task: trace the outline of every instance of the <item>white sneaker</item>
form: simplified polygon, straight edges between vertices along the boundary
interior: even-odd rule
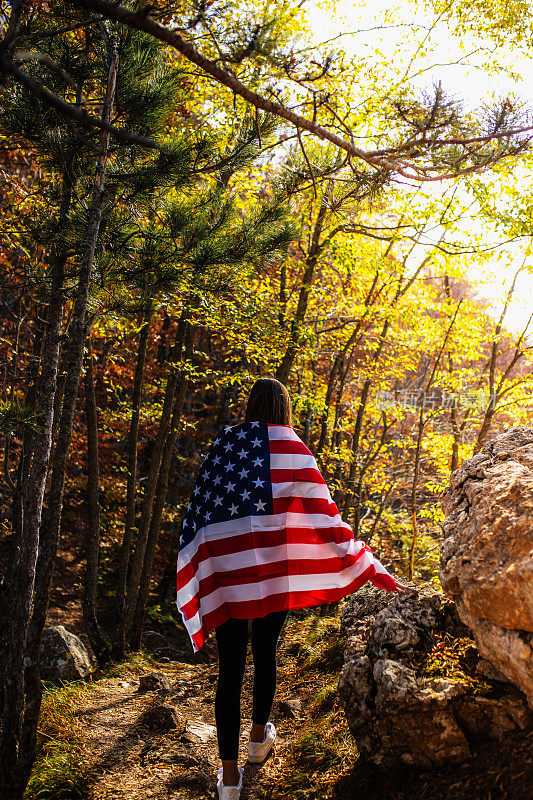
[[[223,783],[223,769],[219,768],[217,775],[217,787],[219,800],[239,800],[243,781],[243,767],[238,767],[240,775],[238,786],[225,786]]]
[[[273,723],[267,721],[265,731],[265,739],[261,742],[253,742],[249,739],[249,750],[248,761],[251,763],[260,763],[265,760],[273,746],[276,736],[276,730]]]

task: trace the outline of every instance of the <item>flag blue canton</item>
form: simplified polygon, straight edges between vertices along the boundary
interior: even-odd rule
[[[226,522],[244,517],[273,514],[273,501],[270,468],[270,451],[267,423],[251,422],[223,428],[209,450],[196,479],[195,486],[182,525],[180,550],[191,542],[199,529],[209,525]]]

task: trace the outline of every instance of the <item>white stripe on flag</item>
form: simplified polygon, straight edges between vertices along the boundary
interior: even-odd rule
[[[207,614],[226,602],[243,602],[264,599],[271,595],[285,592],[289,593],[303,591],[318,592],[330,589],[342,588],[348,585],[372,565],[373,559],[372,554],[365,550],[361,557],[353,564],[340,572],[302,575],[291,575],[263,580],[253,583],[231,585],[218,588],[210,594],[201,598],[200,610],[202,615]]]
[[[301,440],[291,427],[283,426],[279,426],[269,426],[268,431],[268,435],[270,440],[279,440],[296,441],[301,442]]]
[[[303,482],[298,482],[297,489],[297,493],[295,496],[295,489],[294,482],[287,482],[273,483],[272,486],[273,497],[276,498],[298,496],[296,497],[315,499],[324,499],[332,503],[331,496],[327,485],[310,482]]]
[[[315,458],[311,455],[296,453],[270,453],[270,466],[271,470],[287,470],[314,469],[318,471],[317,464]]]
[[[208,577],[214,573],[222,573],[244,568],[260,565],[284,563],[306,559],[313,560],[322,560],[330,558],[343,558],[350,552],[359,552],[352,547],[353,539],[342,543],[329,542],[331,543],[311,544],[291,543],[269,547],[255,548],[219,556],[211,556],[199,563],[194,576],[188,583],[180,589],[177,596],[179,604],[183,607],[197,592],[199,581]]]
[[[180,560],[185,563],[190,560],[196,552],[201,541],[216,539],[222,539],[237,535],[245,535],[255,531],[279,530],[283,528],[297,527],[306,528],[312,530],[330,527],[341,527],[351,531],[351,526],[344,522],[339,514],[332,516],[325,514],[313,514],[289,512],[280,514],[259,516],[247,516],[221,523],[215,523],[199,529],[196,533],[194,539],[185,546],[180,552]]]

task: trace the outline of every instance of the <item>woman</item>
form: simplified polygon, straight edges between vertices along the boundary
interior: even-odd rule
[[[343,522],[311,453],[292,428],[291,402],[286,388],[277,380],[265,378],[256,381],[249,394],[244,423],[222,429],[209,451],[200,470],[183,523],[178,562],[178,605],[195,651],[201,648],[210,631],[215,630],[219,656],[219,673],[215,703],[218,742],[222,768],[217,772],[219,800],[239,800],[243,769],[238,767],[240,720],[240,698],[246,658],[249,618],[254,669],[252,725],[248,745],[248,760],[258,764],[266,758],[276,739],[275,725],[268,721],[276,688],[276,650],[278,639],[289,610],[334,602],[357,590],[367,580],[391,592],[402,588],[372,554],[366,543],[355,541],[350,526]]]

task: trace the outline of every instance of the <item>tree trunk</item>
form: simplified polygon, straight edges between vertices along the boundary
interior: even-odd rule
[[[135,516],[138,434],[140,413],[142,398],[142,388],[152,305],[146,313],[139,335],[139,342],[132,398],[132,410],[128,440],[128,468],[125,527],[119,555],[119,562],[115,601],[115,614],[117,622],[113,637],[113,658],[119,660],[124,657],[126,646],[126,600],[127,580]]]
[[[290,326],[289,343],[282,360],[276,372],[276,378],[283,383],[287,382],[299,348],[299,340],[301,328],[307,310],[309,295],[313,280],[315,268],[320,254],[321,248],[320,238],[328,209],[329,190],[327,189],[322,198],[320,207],[315,224],[310,248],[306,260],[304,274],[301,285],[296,312]]]
[[[493,419],[495,412],[495,405],[491,404],[487,407],[473,450],[473,456],[480,452],[486,440],[491,428]]]
[[[409,555],[408,580],[412,581],[414,570],[414,559],[418,535],[417,514],[416,502],[420,461],[421,446],[425,425],[422,406],[419,415],[418,430],[416,447],[413,479],[411,493],[411,508],[412,530],[412,537]]]
[[[27,706],[35,697],[25,685],[25,643],[27,639],[31,616],[39,542],[39,532],[52,438],[53,414],[60,345],[60,336],[64,299],[63,292],[65,257],[62,253],[55,256],[51,272],[52,281],[45,338],[43,349],[41,375],[37,411],[40,427],[33,440],[33,456],[23,501],[23,525],[17,564],[10,586],[2,586],[0,618],[2,622],[2,685],[5,689],[2,719],[2,734],[0,742],[0,796],[5,800],[21,800],[33,762],[33,754],[23,752],[22,741],[25,697]],[[64,190],[63,208],[66,215],[70,200],[70,190]],[[40,706],[40,691],[38,701]]]
[[[158,479],[150,526],[139,585],[139,590],[133,619],[130,643],[133,650],[138,650],[141,646],[143,622],[148,596],[153,563],[161,527],[161,520],[167,492],[171,463],[185,401],[188,380],[183,372],[179,378],[174,404],[171,423],[165,446]],[[192,325],[188,324],[187,328],[184,358],[191,358],[194,333]]]
[[[316,453],[320,456],[326,444],[328,424],[327,426],[329,407],[331,403],[339,369],[343,356],[344,348],[342,352],[337,353],[331,370],[329,375],[324,404],[324,408],[320,417],[320,435]]]
[[[126,617],[122,624],[128,630],[131,624],[136,607],[146,547],[148,538],[154,500],[160,468],[163,457],[165,444],[170,428],[179,374],[177,367],[173,366],[172,371],[167,382],[159,426],[145,489],[135,549],[131,561],[131,568],[129,576],[126,603]],[[187,325],[187,310],[184,309],[179,321],[172,357],[174,362],[180,357]]]
[[[9,751],[2,742],[2,765],[9,764],[11,774],[4,774],[0,779],[9,787],[9,793],[1,796],[7,800],[20,800],[30,775],[36,752],[36,736],[42,693],[39,669],[40,644],[48,607],[48,599],[59,535],[66,463],[81,372],[86,331],[86,312],[94,255],[99,232],[103,201],[103,189],[109,139],[109,133],[103,132],[101,154],[98,159],[85,245],[70,328],[71,336],[65,391],[56,445],[52,461],[52,473],[47,509],[47,517],[39,532],[35,532],[35,551],[38,537],[38,556],[31,584],[34,589],[31,619],[26,625],[27,637],[19,636],[16,641],[20,662],[25,664],[24,679],[17,677],[17,686],[25,688],[26,704],[23,712],[23,693],[18,700],[10,700],[9,706],[17,705],[17,717],[4,722],[3,737],[9,737]],[[107,123],[111,118],[116,82],[118,55],[115,47],[113,60],[110,65],[107,90],[102,116]],[[29,490],[27,515],[35,521],[38,517],[33,510],[37,502],[42,503],[42,494],[37,499]],[[17,770],[13,774],[14,736],[20,737]],[[50,448],[48,447],[43,467],[42,492],[46,478]],[[32,469],[42,461],[42,452],[37,460],[35,452]],[[58,350],[54,374],[54,387],[57,373]],[[19,644],[26,641],[26,653]],[[51,395],[53,409],[54,391]],[[31,603],[26,612],[31,613]],[[50,408],[50,425],[52,412]]]
[[[457,417],[457,410],[455,404],[450,410],[450,417],[452,426],[453,438],[452,452],[450,466],[450,472],[453,472],[459,468],[459,447],[461,432]]]
[[[369,394],[372,383],[372,378],[367,378],[364,382],[360,400],[357,411],[356,419],[352,441],[352,447],[353,459],[350,467],[348,483],[348,489],[345,498],[343,510],[343,514],[347,515],[354,496],[354,490],[349,488],[355,486],[355,480],[357,473],[360,438],[362,429],[363,420],[366,409]],[[377,346],[372,359],[375,368],[382,352],[390,323],[387,318],[383,325]]]
[[[109,660],[110,655],[109,648],[103,636],[98,622],[97,609],[98,577],[100,542],[99,481],[98,426],[97,410],[94,387],[93,358],[90,337],[88,341],[87,365],[84,377],[85,403],[87,426],[87,447],[88,461],[87,494],[89,515],[86,548],[86,562],[83,591],[83,613],[86,634],[99,665],[104,666]]]
[[[408,579],[412,580],[414,569],[414,558],[418,534],[418,530],[416,501],[420,463],[420,457],[422,441],[426,421],[424,418],[424,403],[420,409],[413,479],[411,495],[412,529],[412,538],[409,557]],[[454,314],[450,322],[441,347],[436,358],[429,378],[425,387],[425,393],[429,392],[435,377],[450,334],[452,330],[456,320],[462,300],[459,300]]]
[[[14,577],[18,566],[24,522],[24,494],[28,484],[34,438],[34,433],[30,430],[26,430],[23,435],[15,483],[12,494],[11,515],[11,534],[9,540],[9,551],[5,572],[0,581],[0,611],[2,607],[2,590],[13,584]],[[46,309],[36,308],[35,331],[31,357],[28,365],[26,381],[25,405],[37,412],[36,406],[38,394],[37,389],[38,377],[42,346],[46,327]],[[7,644],[3,639],[2,624],[3,620],[0,616],[0,687],[3,683],[3,657],[5,656]],[[0,690],[0,713],[3,706],[3,692],[1,687]]]
[[[355,482],[359,464],[358,463],[360,440],[362,425],[368,399],[369,392],[372,385],[372,380],[368,377],[364,382],[358,407],[357,412],[351,449],[352,449],[353,457],[350,467],[348,481],[348,486],[344,500],[343,510],[342,514],[347,516],[354,497]]]
[[[323,412],[320,419],[320,436],[317,451],[319,455],[325,447],[327,437],[327,424],[330,406],[337,377],[342,370],[346,356],[350,349],[355,345],[357,338],[362,326],[362,319],[359,319],[356,324],[350,336],[343,347],[336,357],[331,371],[329,376]],[[366,308],[370,306],[379,277],[379,268],[375,274],[371,285],[365,299],[364,303]]]

